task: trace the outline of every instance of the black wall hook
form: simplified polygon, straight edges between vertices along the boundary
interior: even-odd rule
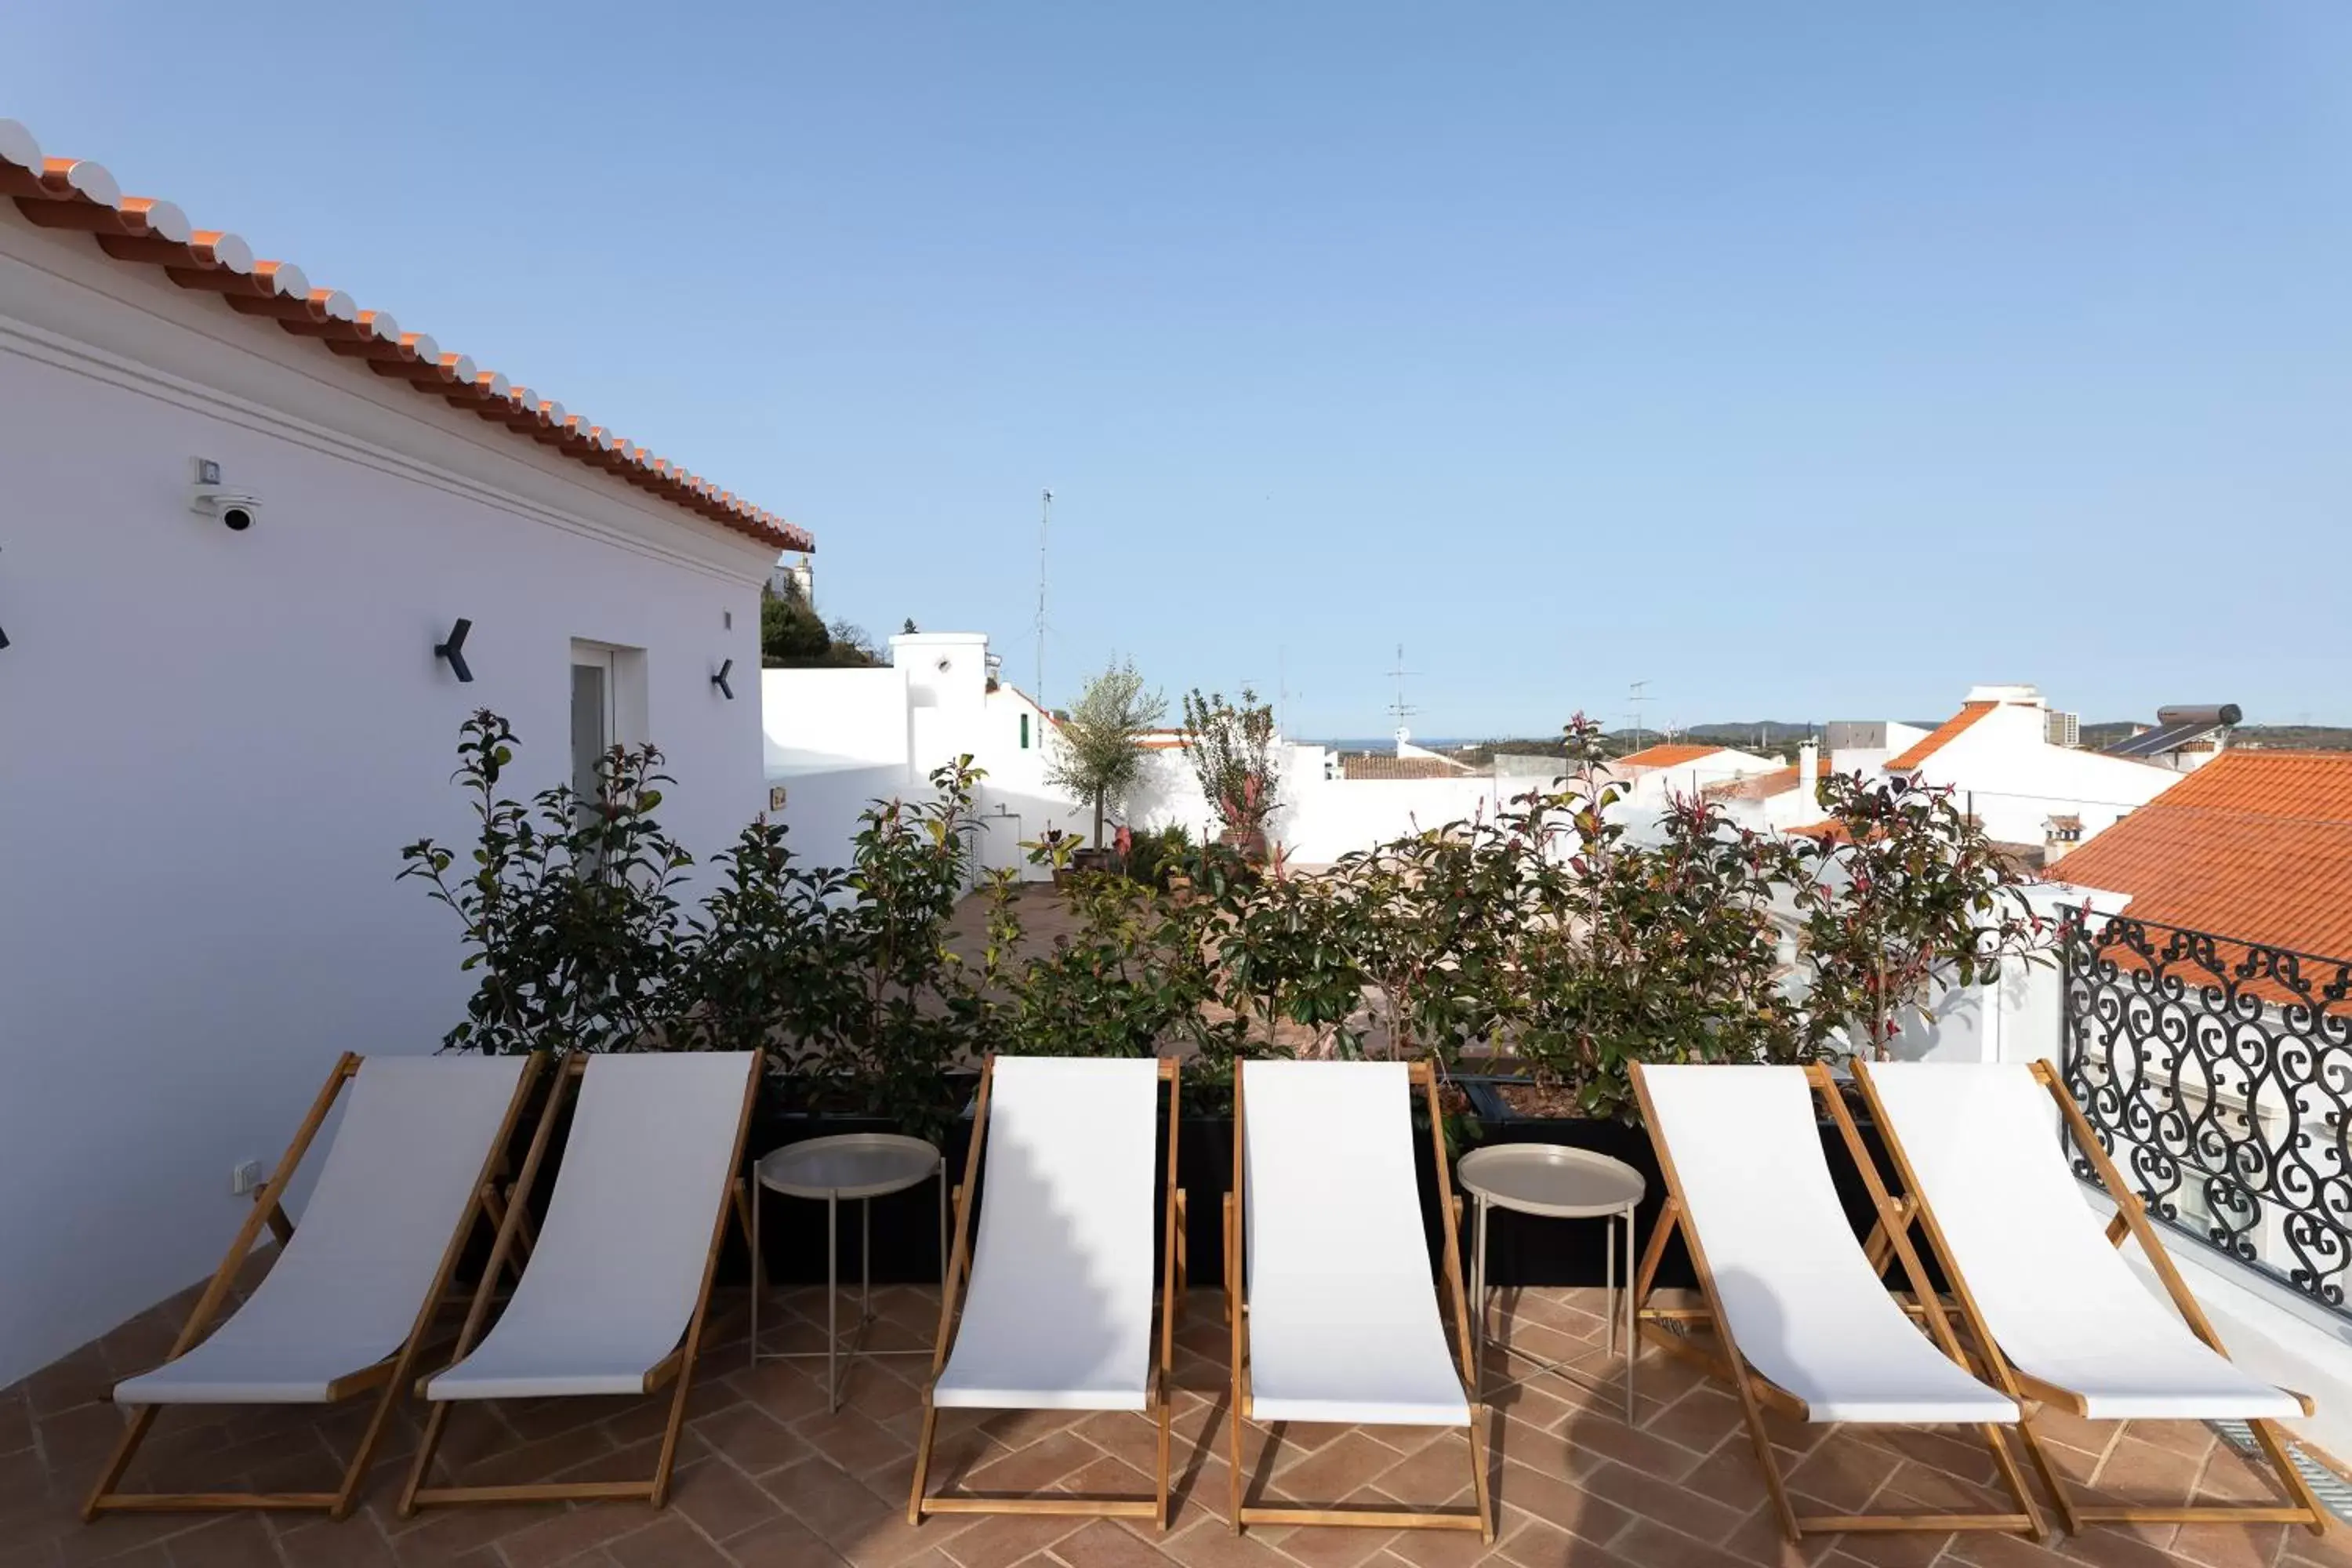
[[[455,622],[451,634],[446,641],[436,645],[434,651],[436,657],[446,659],[460,683],[471,683],[473,677],[464,654],[464,645],[471,626],[470,619],[459,618]]]
[[[723,662],[719,669],[711,678],[711,683],[719,689],[728,700],[733,700],[734,697],[730,681],[733,660],[730,658]]]

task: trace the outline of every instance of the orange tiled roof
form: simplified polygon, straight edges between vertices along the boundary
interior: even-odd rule
[[[444,353],[427,334],[403,331],[391,314],[362,310],[342,291],[314,288],[299,268],[289,263],[255,259],[247,244],[232,233],[195,229],[176,205],[152,198],[122,195],[109,171],[90,161],[43,157],[34,138],[18,122],[0,118],[0,196],[13,198],[26,219],[42,227],[89,232],[106,254],[121,262],[154,268],[184,289],[215,294],[241,314],[274,320],[289,333],[318,339],[335,354],[364,363],[372,372],[451,404],[779,550],[814,550],[808,532],[551,402],[458,354]]]
[[[1342,756],[1341,763],[1342,776],[1349,780],[1413,780],[1465,777],[1471,770],[1442,759],[1409,757],[1369,753]]]
[[[2325,956],[2352,958],[2352,752],[2305,752],[2232,749],[2060,859],[2049,873],[2055,880],[2133,894],[2125,915]]]
[[[1917,767],[1953,739],[2000,706],[1996,701],[1965,702],[1961,711],[1900,754],[1884,764],[1888,773],[1905,772]]]
[[[1619,767],[1662,768],[1679,766],[1713,754],[1724,749],[1720,746],[1701,744],[1654,744],[1619,758],[1613,765]]]
[[[1796,789],[1799,785],[1799,770],[1794,764],[1784,768],[1707,785],[1702,792],[1706,798],[1718,800],[1761,800]]]

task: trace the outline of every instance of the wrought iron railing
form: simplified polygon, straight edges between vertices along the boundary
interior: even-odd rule
[[[2074,914],[2063,929],[2063,1069],[2069,1086],[2105,1148],[2162,1222],[2345,1316],[2352,1247],[2352,963],[2128,918]],[[2088,1163],[2076,1157],[2077,1173],[2090,1180]]]

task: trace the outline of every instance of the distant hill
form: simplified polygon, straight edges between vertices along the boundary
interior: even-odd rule
[[[1676,731],[1671,738],[1676,742],[1708,743],[1767,754],[1784,752],[1819,731],[1819,725],[1770,721],[1698,724]],[[2232,731],[2233,745],[2280,749],[2352,751],[2352,727],[2287,725],[2241,725]],[[1472,766],[1485,765],[1497,752],[1527,755],[1563,755],[1561,741],[1557,734],[1539,738],[1508,738],[1441,747]],[[2084,749],[2097,750],[2126,738],[2144,724],[2126,721],[2081,724],[2080,738]],[[1618,757],[1669,738],[1659,731],[1609,731],[1602,738],[1606,754]],[[1921,729],[1933,730],[1941,721],[1907,721]]]
[[[1618,730],[1605,732],[1601,738],[1604,754],[1615,757],[1671,740],[1676,743],[1705,743],[1768,753],[1788,749],[1818,731],[1818,725],[1788,721],[1762,721],[1698,725],[1677,730],[1670,736],[1657,730]],[[1524,755],[1564,755],[1562,741],[1557,733],[1543,738],[1504,738],[1445,748],[1454,755],[1474,766],[1482,765],[1498,752]]]

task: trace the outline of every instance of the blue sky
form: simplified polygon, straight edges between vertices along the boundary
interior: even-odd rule
[[[0,58],[0,113],[191,214],[815,531],[820,605],[872,628],[987,629],[1023,684],[1033,671],[1038,490],[1055,489],[1048,697],[1121,653],[1166,688],[1285,684],[1295,731],[1377,733],[1400,641],[1424,732],[1547,731],[1577,707],[1621,721],[1631,680],[1649,681],[1651,721],[1942,716],[1973,680],[2030,680],[2087,718],[2146,716],[2161,701],[2238,700],[2255,721],[2352,721],[2352,9],[2336,1],[1611,5],[821,5],[214,7],[91,1],[20,8]]]

